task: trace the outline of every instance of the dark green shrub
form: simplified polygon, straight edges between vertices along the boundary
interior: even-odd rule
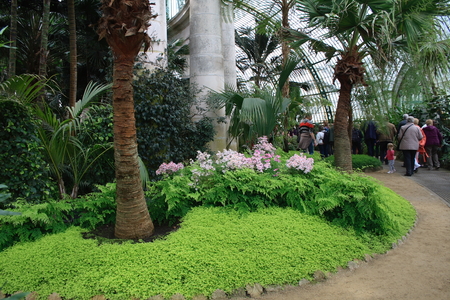
[[[198,151],[206,151],[208,142],[213,141],[214,131],[211,119],[204,118],[197,122],[192,121],[191,107],[195,105],[195,95],[199,92],[190,86],[188,81],[162,70],[158,70],[153,73],[143,72],[134,83],[134,97],[136,108],[136,120],[139,154],[148,169],[150,176],[155,176],[155,171],[164,162],[174,161],[178,163],[195,157]]]
[[[354,170],[362,170],[369,169],[378,168],[382,166],[382,164],[380,160],[374,157],[362,154],[357,154],[359,155],[352,155],[352,166]],[[334,165],[334,156],[330,156],[324,159],[326,160],[326,161],[333,165]]]
[[[104,145],[113,143],[114,138],[113,127],[113,114],[112,107],[109,103],[102,105],[94,105],[89,108],[89,112],[90,118],[85,119],[82,124],[82,130],[78,133],[78,137],[86,148],[92,147],[95,145]],[[94,163],[84,176],[80,186],[79,195],[83,195],[94,191],[96,185],[104,185],[109,182],[113,182],[115,178],[114,159],[114,149],[112,148],[107,152],[105,153],[98,159]]]
[[[0,181],[8,186],[12,201],[17,198],[24,198],[27,202],[39,203],[52,196],[55,192],[54,186],[48,173],[48,169],[41,153],[41,146],[36,136],[36,125],[30,112],[26,107],[14,101],[0,101]]]

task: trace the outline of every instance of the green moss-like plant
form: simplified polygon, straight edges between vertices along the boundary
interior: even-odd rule
[[[74,227],[63,233],[47,236],[33,243],[19,244],[0,253],[0,278],[8,278],[8,283],[4,287],[5,292],[10,293],[20,290],[38,291],[41,300],[56,291],[65,299],[90,299],[93,295],[103,294],[109,299],[125,300],[134,297],[142,299],[159,294],[169,297],[177,293],[185,295],[188,299],[198,294],[209,296],[218,288],[228,292],[248,284],[260,283],[264,286],[272,284],[292,284],[304,278],[312,279],[314,271],[334,272],[337,267],[346,265],[348,261],[360,258],[372,253],[370,237],[362,238],[339,226],[334,226],[317,216],[306,215],[292,209],[268,208],[243,215],[234,210],[214,207],[199,207],[191,210],[184,219],[180,229],[167,237],[151,243],[133,244],[103,244],[98,246],[94,240],[81,239],[81,229]],[[398,211],[399,223],[411,225],[411,216]],[[393,236],[383,243],[385,248],[398,238]]]

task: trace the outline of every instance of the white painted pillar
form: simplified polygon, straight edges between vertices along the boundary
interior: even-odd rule
[[[190,78],[191,82],[196,84],[203,89],[203,94],[207,93],[209,88],[216,91],[222,91],[224,88],[224,61],[222,49],[222,37],[221,0],[190,0],[190,38],[189,42],[190,52]],[[214,122],[214,126],[216,133],[214,140],[209,146],[214,151],[221,151],[226,148],[227,140],[227,124]],[[221,117],[225,116],[224,109],[212,112],[209,116],[213,118]]]
[[[167,67],[167,31],[166,8],[166,0],[155,0],[151,1],[155,5],[151,5],[152,13],[157,14],[156,18],[150,21],[151,26],[148,28],[147,33],[152,40],[150,48],[147,51],[142,57],[144,61],[144,66],[148,69],[152,70],[157,66],[163,67]],[[163,60],[157,61],[158,58]]]

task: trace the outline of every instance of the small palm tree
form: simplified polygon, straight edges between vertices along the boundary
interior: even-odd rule
[[[215,99],[225,107],[226,115],[230,117],[230,123],[229,134],[234,138],[242,138],[246,144],[251,144],[259,137],[264,136],[273,137],[279,125],[285,139],[284,146],[284,150],[288,152],[287,132],[290,128],[289,125],[290,111],[294,106],[298,106],[298,103],[294,103],[288,98],[282,97],[282,90],[290,75],[297,67],[300,60],[296,58],[289,60],[284,66],[277,83],[275,90],[265,89],[257,89],[253,94],[245,93],[241,93],[228,87],[224,92],[212,93],[211,97]]]

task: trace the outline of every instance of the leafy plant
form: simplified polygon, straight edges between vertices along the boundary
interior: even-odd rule
[[[45,203],[35,205],[21,201],[15,201],[13,212],[8,216],[2,216],[0,213],[0,251],[18,242],[34,241],[47,234],[61,232],[73,225],[80,226],[84,228],[93,229],[98,226],[105,224],[110,224],[114,223],[115,217],[115,184],[108,184],[105,186],[98,186],[99,192],[92,193],[76,199],[65,199],[58,201],[49,201]],[[13,213],[19,210],[21,214]]]
[[[51,179],[48,171],[48,167],[41,152],[42,148],[37,135],[37,130],[38,126],[30,109],[0,94],[0,181],[7,185],[11,194],[11,199],[23,198],[32,203],[38,203],[43,201],[55,194],[54,184]]]
[[[372,181],[357,174],[347,174],[339,172],[324,160],[315,159],[312,167],[312,158],[295,155],[274,156],[275,152],[268,152],[261,155],[256,150],[252,157],[247,157],[237,153],[224,155],[220,152],[214,157],[200,152],[196,162],[157,182],[152,182],[146,196],[150,199],[149,204],[158,221],[162,223],[165,212],[166,221],[182,217],[193,207],[202,205],[207,206],[225,206],[243,213],[255,212],[259,209],[273,206],[294,208],[303,213],[321,216],[331,222],[347,228],[351,227],[359,232],[369,232],[379,234],[386,234],[400,230],[394,217],[379,195],[381,187]]]

